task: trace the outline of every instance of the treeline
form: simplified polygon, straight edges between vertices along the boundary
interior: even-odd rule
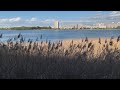
[[[120,26],[119,26],[115,29],[120,29]]]
[[[52,27],[48,26],[50,27],[38,27],[40,26],[34,27],[27,27],[21,26],[23,27],[17,27],[5,28],[0,28],[0,30],[32,30],[36,29],[34,30],[47,29],[52,29]]]

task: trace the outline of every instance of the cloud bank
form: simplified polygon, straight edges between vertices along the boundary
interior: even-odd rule
[[[7,26],[36,26],[37,25],[42,26],[46,25],[46,27],[49,23],[50,24],[54,23],[55,19],[48,19],[42,20],[35,17],[33,17],[29,19],[24,19],[20,17],[16,17],[12,18],[0,18],[0,26],[4,26],[2,27]]]
[[[97,20],[102,21],[104,21],[102,22],[109,21],[107,22],[112,21],[120,21],[120,11],[112,11],[112,12],[106,15],[102,14],[102,13],[93,17],[91,17],[88,19],[95,21],[99,21]]]
[[[54,21],[56,21],[56,19],[52,18],[51,20],[51,18],[41,19],[34,17],[32,17],[28,19],[29,18],[14,17],[12,18],[0,18],[0,27],[16,26],[52,26],[54,25]],[[106,14],[102,14],[105,12],[103,11],[96,11],[96,15],[95,15],[88,17],[89,16],[85,17],[81,17],[76,20],[57,20],[61,22],[60,23],[62,26],[62,22],[64,24],[69,24],[74,23],[72,24],[79,23],[77,24],[82,23],[90,23],[105,22],[119,22],[120,20],[120,11],[112,11]]]

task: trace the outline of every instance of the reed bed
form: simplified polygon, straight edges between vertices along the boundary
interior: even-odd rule
[[[20,33],[15,39],[14,37],[15,42],[13,42],[11,38],[6,43],[0,42],[0,79],[120,79],[120,52],[119,45],[120,41],[120,37],[119,35],[117,39],[112,38],[112,36],[110,40],[106,40],[105,39],[104,44],[99,37],[97,44],[99,48],[96,51],[95,44],[91,41],[87,38],[87,37],[79,43],[77,44],[74,43],[74,40],[71,40],[70,44],[65,49],[63,41],[53,42],[46,40],[47,41],[42,41],[42,35],[40,38],[40,42],[38,42],[38,37],[34,42],[30,39],[26,42],[24,38]],[[21,41],[16,41],[19,39]],[[116,42],[114,45],[114,41]]]

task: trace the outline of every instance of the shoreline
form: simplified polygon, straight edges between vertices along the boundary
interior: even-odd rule
[[[74,57],[74,54],[81,52],[82,53],[86,52],[88,53],[92,52],[95,57],[101,55],[99,54],[105,53],[109,51],[109,50],[114,52],[116,50],[120,50],[120,39],[117,43],[117,38],[112,39],[112,46],[110,43],[110,38],[107,39],[107,42],[105,38],[101,38],[99,42],[99,38],[91,38],[93,39],[88,38],[88,39],[86,42],[84,38],[83,40],[81,39],[76,39],[72,40],[72,39],[67,40],[63,40],[59,42],[59,40],[55,41],[56,42],[52,42],[50,41],[49,43],[49,39],[46,43],[46,41],[36,41],[36,43],[33,41],[32,43],[28,42],[26,42],[20,43],[19,41],[18,45],[17,43],[18,47],[21,47],[25,49],[25,48],[30,50],[31,53],[35,53],[39,52],[37,50],[41,48],[42,49],[42,53],[44,53],[44,55],[47,55],[49,50],[53,49],[51,50],[55,51],[54,50],[58,53],[62,50],[63,53],[61,55],[65,53],[67,51],[73,50],[71,51],[74,51],[70,54],[72,55],[72,53]],[[7,45],[9,49],[11,47],[11,45],[6,43],[6,47]],[[14,44],[13,42],[13,46],[16,45],[16,41]],[[93,50],[91,51],[88,50]],[[90,47],[89,45],[90,43]],[[107,49],[108,51],[106,51]]]
[[[63,43],[63,46],[70,46],[67,44],[69,44],[73,41],[74,44],[77,44],[82,43],[80,44],[84,43],[82,44],[86,43],[85,40],[85,38],[83,39],[69,39],[59,40],[47,40],[47,44],[46,41],[46,40],[37,41],[33,41],[32,44],[35,42],[39,44],[41,44],[42,41],[43,46],[45,44],[46,46],[49,42],[50,41],[51,45],[53,42],[54,44],[59,42],[59,41]],[[92,42],[94,44],[98,44],[99,40],[99,38],[88,38],[88,42],[87,43],[88,43]],[[110,38],[100,38],[101,44],[105,44],[105,40],[107,40],[107,44],[109,44],[110,40]],[[113,38],[115,39],[112,39],[113,43],[115,43],[116,45],[116,43],[120,44],[120,40],[119,42],[117,42],[117,38]],[[25,45],[23,44],[28,44],[30,43],[26,41],[22,44]],[[16,42],[15,40],[14,42]],[[7,43],[7,42],[6,41],[6,43]],[[120,45],[119,46],[120,48]]]
[[[94,30],[92,31],[97,30],[109,30],[107,31],[112,30],[120,30],[120,29],[21,29],[21,31],[24,30]],[[11,30],[12,32],[12,29],[0,29],[1,30]],[[13,32],[15,30],[14,28]],[[15,29],[18,30],[20,29]]]

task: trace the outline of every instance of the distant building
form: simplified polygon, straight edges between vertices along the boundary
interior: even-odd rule
[[[78,29],[78,23],[76,26],[76,29]]]
[[[103,23],[97,23],[96,26],[96,28],[106,28],[106,25]]]
[[[60,22],[56,21],[54,23],[54,28],[59,29],[59,23]]]

